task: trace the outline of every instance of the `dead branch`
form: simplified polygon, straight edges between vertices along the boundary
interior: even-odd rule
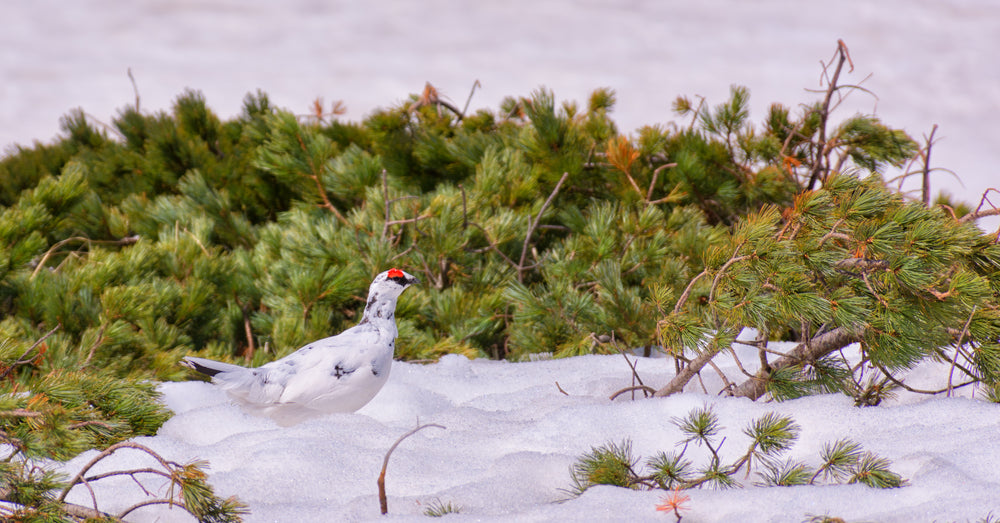
[[[922,180],[922,200],[925,206],[929,207],[931,202],[930,197],[930,161],[932,146],[934,142],[934,135],[938,127],[935,123],[929,135],[926,139],[926,146],[924,150],[921,154],[924,162],[924,166]]]
[[[127,75],[130,80],[135,94],[135,108],[136,112],[140,112],[140,96],[135,79],[133,75],[131,67],[127,68]]]
[[[163,498],[159,499],[147,500],[137,503],[126,509],[117,515],[117,519],[124,519],[125,516],[134,511],[140,508],[147,506],[166,504],[172,506],[176,506],[185,509],[185,505],[172,499]]]
[[[697,281],[708,273],[708,269],[705,269],[693,278],[689,283],[685,289],[675,305],[673,312],[675,314],[680,312],[681,308],[687,300],[694,286]]]
[[[994,216],[1000,215],[1000,208],[991,202],[988,195],[992,192],[996,192],[1000,193],[1000,189],[992,188],[988,188],[983,194],[977,207],[974,211],[962,217],[959,221],[963,223],[976,220],[983,217]],[[1000,241],[1000,228],[994,235],[995,241]],[[983,207],[987,205],[991,206],[987,210]]]
[[[963,340],[968,333],[971,322],[977,309],[978,305],[973,306],[973,307],[961,333],[955,343],[956,351],[950,367],[947,386],[947,397],[951,396],[954,371],[957,365],[958,357],[961,351],[960,348]]]
[[[466,102],[461,114],[464,115],[467,113],[470,103],[476,89],[482,87],[480,82],[477,78],[473,84]]]
[[[552,191],[532,221],[529,217],[529,226],[522,247],[521,257],[517,265],[518,277],[519,283],[523,283],[524,273],[527,269],[525,265],[531,238],[539,223],[544,212],[557,194],[562,185],[569,176],[569,172],[564,172]]]
[[[48,338],[61,328],[61,324],[57,324],[53,329],[48,332],[35,342],[27,349],[22,354],[17,360],[9,365],[0,375],[0,379],[6,378],[17,366],[29,363],[34,360],[37,356],[27,359],[25,359],[29,353],[39,346]]]
[[[81,365],[81,367],[86,367],[91,361],[95,354],[98,347],[100,346],[104,339],[104,333],[109,323],[105,322],[100,327],[95,340],[91,345],[91,346],[88,350],[88,354],[84,361]]]
[[[832,77],[827,79],[827,89],[819,113],[820,122],[818,126],[818,138],[814,144],[815,154],[814,160],[806,190],[813,190],[817,182],[826,178],[825,170],[828,175],[829,167],[827,155],[831,149],[826,136],[826,129],[831,109],[831,104],[834,93],[839,91],[838,82],[844,63],[849,61],[849,56],[846,44],[842,40],[838,40],[837,57],[837,63]],[[824,74],[827,69],[824,65]],[[853,70],[853,62],[850,69]]]
[[[647,397],[655,395],[657,391],[651,387],[643,385],[634,385],[619,390],[612,394],[609,398],[613,402],[618,396],[627,392],[637,391],[638,390],[647,393]]]
[[[56,243],[51,247],[46,252],[38,262],[29,279],[34,279],[44,266],[48,259],[62,246],[70,242],[77,241],[86,243],[88,247],[92,244],[105,244],[125,246],[134,244],[139,241],[139,236],[135,235],[122,238],[118,240],[93,240],[89,238],[79,236],[67,238]]]
[[[455,114],[458,121],[461,121],[464,117],[464,113],[440,96],[436,88],[426,81],[424,90],[418,99],[414,103],[410,105],[410,111],[414,111],[422,107],[432,105],[438,107],[438,114],[440,117],[440,108],[443,107]],[[472,95],[470,92],[470,101]]]
[[[555,382],[555,384],[560,393],[561,393],[566,396],[570,396],[570,394],[565,391],[560,385],[558,382]]]
[[[655,392],[654,396],[661,397],[668,396],[683,391],[684,386],[710,361],[720,352],[719,348],[705,350],[695,358],[689,361],[687,366],[681,369],[669,383]]]
[[[661,171],[667,168],[672,168],[677,166],[676,161],[671,163],[667,163],[659,166],[653,171],[651,180],[646,196],[646,200],[647,204],[652,204],[652,194]]]
[[[731,382],[728,379],[719,367],[711,359],[706,363],[713,368],[719,376],[723,382],[723,390],[726,391],[733,389],[736,385]]]
[[[419,425],[396,440],[384,456],[383,465],[377,481],[381,514],[384,515],[388,513],[387,500],[385,489],[385,478],[387,466],[392,453],[402,441],[425,428],[432,427],[443,429],[447,428],[437,424],[426,424],[424,425]]]
[[[147,447],[140,444],[129,441],[124,441],[111,446],[100,453],[87,463],[72,479],[58,496],[57,501],[63,502],[70,491],[78,484],[84,481],[84,477],[89,470],[100,461],[121,449],[128,448],[139,450],[146,453],[159,463],[166,470],[172,470],[171,463],[167,461],[152,450]]]

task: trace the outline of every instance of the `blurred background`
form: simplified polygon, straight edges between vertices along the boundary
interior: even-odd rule
[[[52,141],[58,134],[60,117],[80,106],[94,121],[109,123],[121,107],[137,103],[129,71],[134,78],[143,112],[169,111],[174,99],[188,88],[200,91],[222,119],[239,114],[245,94],[262,89],[276,105],[307,115],[318,97],[328,106],[339,99],[348,111],[340,118],[358,121],[375,108],[401,103],[429,82],[456,105],[463,107],[476,80],[480,83],[469,108],[496,108],[504,96],[525,96],[542,85],[553,90],[558,100],[585,101],[593,88],[611,87],[619,100],[612,115],[624,135],[642,126],[677,121],[670,108],[676,96],[703,97],[712,105],[724,102],[733,83],[750,88],[754,121],[759,121],[772,101],[791,106],[820,99],[822,63],[832,60],[839,38],[847,44],[855,69],[840,82],[860,85],[872,93],[856,91],[839,108],[842,118],[857,112],[877,114],[888,125],[906,130],[920,144],[937,124],[931,165],[952,170],[932,176],[932,193],[944,190],[975,206],[987,187],[1000,187],[1000,3],[993,0],[843,0],[839,2],[786,0],[704,0],[697,2],[673,0],[485,0],[477,3],[454,0],[328,0],[165,0],[111,1],[5,0],[0,6],[0,146],[5,151],[17,144]],[[998,219],[980,223],[995,231]],[[992,202],[1000,206],[1000,192],[991,192]]]

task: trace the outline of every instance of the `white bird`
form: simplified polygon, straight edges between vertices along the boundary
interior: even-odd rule
[[[397,299],[406,288],[420,281],[402,270],[393,268],[376,276],[371,285],[362,319],[357,325],[333,336],[309,343],[288,356],[256,368],[251,368],[194,357],[185,357],[180,364],[212,377],[212,381],[252,413],[273,418],[281,425],[288,426],[321,414],[356,411],[367,404],[380,390],[388,379],[394,352],[394,342],[398,334],[395,318]]]

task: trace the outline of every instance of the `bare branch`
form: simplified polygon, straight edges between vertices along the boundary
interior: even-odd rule
[[[42,257],[38,262],[29,279],[34,279],[45,265],[47,261],[59,248],[68,243],[75,241],[86,243],[88,247],[92,244],[105,244],[126,246],[134,244],[139,241],[139,236],[132,235],[116,240],[93,240],[89,238],[79,236],[67,238],[55,243]]]
[[[951,396],[954,371],[957,365],[958,357],[961,351],[960,347],[964,338],[968,334],[970,325],[974,315],[979,305],[974,305],[961,333],[955,343],[956,349],[954,358],[953,358],[949,372],[947,387],[947,397]]]
[[[152,450],[147,447],[140,444],[129,441],[124,441],[111,446],[100,453],[87,463],[72,479],[58,496],[57,501],[63,502],[70,491],[73,487],[82,482],[87,472],[100,461],[116,452],[124,448],[129,448],[139,450],[146,453],[157,461],[167,470],[171,470],[171,464]]]
[[[389,449],[385,455],[381,472],[377,481],[379,493],[379,497],[381,514],[385,515],[388,511],[387,503],[387,499],[385,491],[385,478],[387,466],[392,453],[402,441],[425,428],[432,427],[443,429],[447,428],[437,424],[426,424],[420,425],[398,438]]]
[[[461,115],[459,119],[461,120],[463,116],[467,113],[472,98],[476,88],[481,88],[482,86],[479,80],[476,79],[471,89],[465,105],[462,111]]]
[[[684,386],[710,361],[719,353],[720,348],[710,349],[705,350],[696,357],[688,362],[688,365],[681,369],[669,383],[655,392],[655,396],[660,397],[668,396],[678,392],[683,391]]]
[[[531,238],[539,223],[544,212],[550,204],[567,178],[569,173],[565,171],[538,212],[533,220],[529,220],[529,226],[522,247],[522,251],[520,259],[517,265],[518,277],[518,282],[523,283],[524,273],[527,269],[525,264],[528,252]]]
[[[105,322],[100,327],[95,340],[91,345],[88,351],[88,354],[81,366],[85,367],[90,363],[95,354],[97,349],[101,344],[103,342],[105,329],[109,323]]]
[[[694,286],[697,281],[708,273],[708,269],[705,269],[691,280],[685,289],[675,305],[673,312],[675,314],[680,312],[681,308],[687,300]]]
[[[341,222],[345,225],[351,225],[348,221],[331,202],[321,181],[319,167],[315,164],[301,133],[296,132],[296,138],[301,149],[305,155],[311,172],[305,174],[314,181],[319,195],[322,201],[320,207],[325,208],[333,213],[337,218]]]
[[[127,68],[127,74],[133,87],[135,95],[135,108],[136,112],[140,112],[140,96],[135,79],[133,75],[131,67]]]
[[[148,506],[165,504],[182,508],[186,508],[184,504],[172,499],[162,498],[164,499],[145,500],[147,501],[140,502],[126,509],[117,515],[117,518],[122,519],[130,513],[140,508]]]
[[[34,349],[40,345],[48,338],[61,328],[61,324],[59,324],[31,345],[18,359],[5,369],[1,375],[0,373],[0,380],[10,375],[14,368],[20,365],[28,363],[34,360],[36,358],[25,359],[29,353],[31,353]]]
[[[626,387],[617,391],[608,398],[613,401],[620,395],[627,392],[635,391],[639,390],[647,393],[647,398],[655,395],[657,391],[651,387],[643,385],[636,385],[632,386]]]
[[[931,202],[930,197],[930,164],[931,152],[934,141],[934,135],[938,127],[937,124],[934,124],[929,136],[925,139],[927,144],[924,151],[921,155],[924,161],[924,165],[922,181],[922,200],[925,206],[929,207]]]

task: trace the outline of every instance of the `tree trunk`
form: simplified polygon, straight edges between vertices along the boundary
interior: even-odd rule
[[[654,397],[662,397],[671,395],[682,391],[685,385],[710,361],[718,354],[719,350],[707,350],[689,362],[687,366],[680,371],[667,385],[656,391]]]
[[[766,384],[771,372],[804,362],[814,361],[852,343],[860,341],[860,335],[844,327],[839,327],[831,331],[812,338],[808,343],[801,343],[786,355],[770,363],[771,370],[763,369],[757,372],[755,376],[745,381],[733,390],[733,395],[739,397],[747,397],[755,401],[766,392]],[[656,391],[654,396],[663,397],[682,391],[685,385],[706,365],[717,355],[719,350],[703,352],[694,359],[671,380],[667,385]]]
[[[801,363],[814,361],[861,339],[861,335],[843,327],[839,327],[833,330],[815,337],[807,343],[801,343],[786,355],[771,363],[772,371],[781,369]],[[744,397],[756,400],[766,393],[766,385],[770,372],[766,370],[761,370],[738,386],[733,392],[733,396]]]

